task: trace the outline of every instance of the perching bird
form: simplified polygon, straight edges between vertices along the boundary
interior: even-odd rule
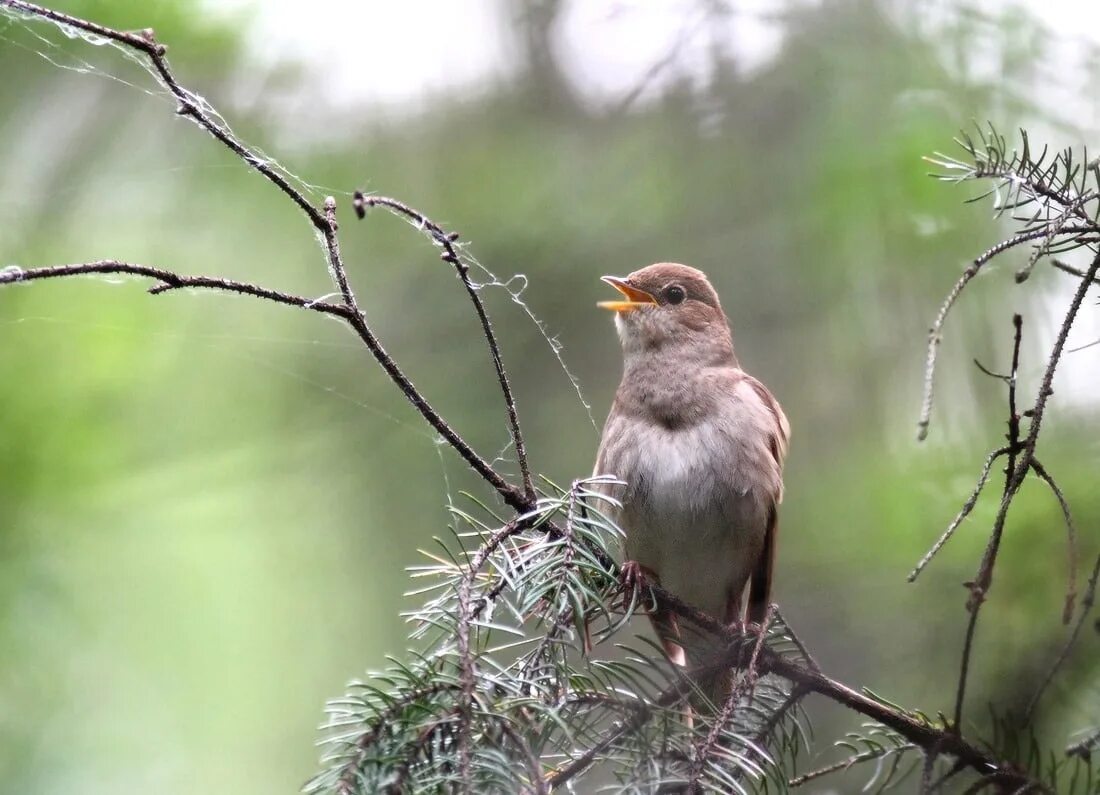
[[[777,507],[783,496],[782,470],[790,429],[780,405],[764,385],[738,367],[728,320],[713,288],[702,271],[681,264],[663,263],[642,268],[625,278],[602,277],[625,298],[598,304],[613,312],[624,355],[624,373],[602,434],[595,474],[614,475],[626,485],[603,487],[623,505],[610,513],[626,534],[624,572],[639,572],[688,603],[725,623],[742,622],[743,595],[748,584],[748,621],[763,624],[768,609],[777,537]],[[715,638],[678,625],[674,615],[657,612],[650,616],[670,658],[693,669],[709,663],[721,647]],[[733,677],[728,667],[695,682],[712,703],[720,707],[730,692]]]

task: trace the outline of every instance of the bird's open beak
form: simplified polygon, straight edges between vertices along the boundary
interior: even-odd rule
[[[650,294],[629,285],[625,279],[613,276],[602,276],[602,281],[608,283],[622,294],[627,300],[603,301],[597,303],[598,307],[617,312],[629,312],[645,306],[658,304],[656,299]]]

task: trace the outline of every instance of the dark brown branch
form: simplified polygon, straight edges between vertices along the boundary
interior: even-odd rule
[[[191,118],[246,163],[270,181],[305,213],[315,229],[322,237],[329,269],[340,291],[349,314],[342,315],[391,379],[425,419],[459,454],[476,472],[494,488],[507,505],[518,511],[532,510],[535,503],[533,492],[521,491],[510,484],[457,433],[420,393],[384,348],[368,326],[359,310],[347,281],[336,234],[335,200],[328,198],[322,211],[315,207],[264,159],[254,153],[228,131],[219,125],[211,114],[207,113],[193,95],[177,82],[165,59],[166,48],[155,41],[152,31],[146,30],[139,34],[118,31],[21,0],[0,0],[0,5],[19,12],[101,36],[137,51],[149,59],[166,89],[179,101],[178,113]],[[207,286],[174,284],[169,280],[159,291],[184,286]],[[142,274],[159,279],[160,274]]]
[[[317,230],[325,234],[328,227],[324,215],[315,207],[263,158],[255,154],[204,110],[194,94],[180,85],[169,67],[166,57],[167,48],[156,41],[153,30],[147,28],[139,33],[119,31],[22,0],[0,0],[1,5],[31,16],[103,37],[143,54],[153,66],[161,83],[178,101],[177,114],[190,118],[240,158],[274,184],[304,212]]]
[[[765,645],[760,652],[757,668],[760,675],[775,674],[810,692],[818,694],[888,727],[922,749],[936,748],[938,754],[954,757],[959,763],[983,775],[1000,770],[1013,781],[1023,784],[1032,782],[1025,774],[1012,769],[1011,764],[997,759],[982,748],[965,740],[950,727],[937,726],[918,716],[860,693],[818,671],[814,671],[805,664],[787,658]],[[720,665],[733,665],[741,654],[745,642],[753,638],[725,625],[654,584],[652,590],[659,608],[670,610],[701,629],[723,637],[728,642],[728,651]],[[601,752],[619,737],[648,720],[649,715],[635,717],[640,723],[625,728],[602,745]],[[587,766],[599,752],[588,758]]]
[[[352,300],[351,305],[340,305],[280,292],[248,283],[208,276],[186,276],[165,269],[113,260],[25,269],[10,266],[0,271],[0,285],[54,278],[96,274],[126,274],[151,278],[161,283],[149,289],[153,295],[184,288],[205,288],[245,295],[338,317],[348,323],[392,380],[420,413],[480,476],[491,485],[508,505],[518,511],[525,511],[534,507],[519,490],[507,482],[483,459],[465,441],[428,402],[385,350],[368,326]],[[339,263],[339,249],[334,245],[332,250]]]
[[[208,289],[239,294],[335,316],[349,321],[350,317],[344,306],[281,292],[249,283],[209,276],[187,276],[160,268],[114,260],[103,260],[94,262],[60,265],[25,269],[12,266],[0,270],[0,285],[56,278],[98,274],[107,275],[124,274],[149,278],[161,282],[147,290],[152,294],[159,294],[185,288]]]
[[[487,342],[502,395],[505,401],[512,441],[520,470],[524,493],[530,503],[534,503],[536,496],[529,468],[526,450],[514,397],[501,355],[498,342],[477,288],[469,277],[469,267],[460,255],[455,245],[459,235],[454,232],[447,232],[423,213],[396,199],[380,196],[368,196],[358,191],[354,195],[354,207],[358,217],[363,218],[367,207],[381,206],[396,214],[413,221],[444,249],[441,259],[452,264],[465,288],[477,315]]]
[[[711,752],[718,742],[720,735],[733,716],[735,711],[741,700],[755,685],[756,667],[767,633],[768,626],[774,616],[774,605],[770,605],[764,623],[761,627],[749,662],[743,674],[742,680],[733,687],[720,708],[706,736],[696,743],[692,763],[689,774],[689,792],[702,793],[701,780],[705,764]]]
[[[978,614],[991,586],[993,571],[1007,515],[1016,494],[1031,469],[1046,407],[1053,392],[1052,384],[1071,328],[1079,312],[1085,296],[1100,268],[1100,254],[1096,254],[1085,276],[1080,281],[1062,323],[1055,343],[1049,356],[1034,404],[1029,411],[1030,425],[1026,439],[1021,443],[1018,458],[1014,458],[1015,450],[1010,449],[1010,464],[1007,469],[1004,493],[994,521],[991,535],[976,576],[970,587],[970,596],[967,606],[971,613],[965,643],[957,697],[955,730],[961,731],[960,721],[970,652]],[[1010,437],[1013,435],[1012,421],[1018,422],[1014,401],[1015,367],[1010,392]],[[1010,448],[1015,446],[1010,438]],[[1014,431],[1018,436],[1018,425]]]
[[[979,613],[984,595],[975,602],[975,588],[981,587],[978,583],[991,580],[993,567],[1001,538],[1002,525],[995,524],[978,574],[973,583],[968,584],[972,595],[967,605],[969,613],[960,664],[960,672],[957,682],[953,727],[954,732],[962,734],[962,713],[968,681],[969,668]],[[1016,457],[1020,447],[1020,428],[1016,394],[1022,333],[1022,315],[1013,314],[1013,352],[1007,384],[1008,389],[1007,450],[1008,460],[1005,472],[1005,482],[1002,498],[1002,505],[1016,493],[1011,483],[1015,469]]]

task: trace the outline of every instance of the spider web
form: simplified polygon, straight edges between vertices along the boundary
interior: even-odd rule
[[[165,105],[165,114],[174,114],[178,103],[177,98],[162,84],[155,68],[144,55],[118,42],[68,25],[0,6],[0,41],[40,57],[56,68],[84,76],[109,81]],[[579,381],[566,362],[562,344],[522,297],[530,281],[524,273],[501,278],[475,258],[464,244],[459,247],[463,260],[480,276],[474,284],[476,290],[494,289],[503,291],[534,327],[554,358],[561,376],[566,379],[594,429],[597,424]],[[242,143],[251,154],[251,162],[268,166],[317,206],[328,195],[340,196],[349,204],[355,188],[340,188],[311,183],[257,146],[238,135],[223,115],[204,97],[185,88],[186,96],[223,132]],[[445,443],[418,422],[412,423],[401,420],[381,409],[330,386],[289,370],[266,357],[232,351],[235,355],[332,397],[347,402],[432,441],[440,458],[447,493],[450,500],[449,478],[440,447]],[[240,341],[324,346],[334,344],[316,340],[228,335],[187,335],[224,352]],[[511,439],[509,435],[491,463],[515,463]],[[209,168],[248,168],[244,162],[224,165],[193,165],[165,168],[164,172]],[[20,319],[46,323],[68,322],[59,318],[38,317]],[[127,282],[131,279],[106,276],[100,279],[112,283]],[[105,56],[98,56],[94,50],[111,51]],[[176,75],[183,85],[187,82],[186,75]],[[116,331],[139,331],[115,326]],[[344,343],[349,348],[361,347],[354,343]],[[318,296],[318,302],[332,296]],[[49,32],[60,34],[51,38]]]

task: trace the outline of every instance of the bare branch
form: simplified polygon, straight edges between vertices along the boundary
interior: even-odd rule
[[[1001,537],[999,527],[995,524],[982,561],[982,567],[974,582],[967,584],[972,594],[968,604],[969,613],[960,664],[960,672],[957,682],[953,727],[954,731],[962,734],[962,713],[973,645],[981,602],[974,599],[976,583],[982,581],[983,575],[990,579]],[[1022,333],[1022,316],[1017,313],[1013,317],[1014,336],[1013,341],[1013,351],[1007,385],[1008,413],[1006,433],[1008,462],[1005,471],[1005,482],[1002,500],[1011,500],[1016,490],[1010,484],[1020,446],[1020,428],[1016,394]]]
[[[526,449],[519,421],[515,400],[500,352],[499,345],[477,288],[469,277],[469,267],[460,255],[455,245],[459,235],[455,232],[447,232],[424,214],[400,201],[389,197],[369,196],[357,191],[354,196],[354,206],[358,217],[363,218],[367,207],[381,206],[396,214],[412,221],[430,236],[435,243],[443,248],[441,259],[453,265],[471,300],[485,336],[496,373],[500,389],[506,405],[511,436],[521,474],[524,494],[532,506],[536,498],[528,463]]]
[[[323,241],[329,270],[341,293],[347,313],[336,313],[345,319],[387,374],[423,417],[498,494],[509,506],[518,511],[531,510],[535,504],[533,489],[519,490],[509,483],[456,432],[424,397],[387,352],[368,325],[357,305],[347,278],[338,243],[334,198],[327,198],[322,211],[315,207],[263,158],[257,155],[216,121],[194,94],[181,86],[172,73],[165,58],[166,48],[155,41],[151,29],[138,34],[121,32],[21,0],[0,0],[0,5],[28,15],[104,37],[141,53],[151,62],[164,86],[179,102],[178,113],[191,118],[246,163],[270,181],[305,213]],[[225,290],[225,280],[212,279],[212,284],[173,284],[170,279],[157,292],[182,286],[210,286]],[[137,273],[159,279],[161,271],[157,273]],[[2,283],[24,279],[9,275]],[[254,295],[255,291],[235,289],[231,291]],[[272,295],[258,295],[271,300],[280,300]],[[292,300],[279,302],[301,305]],[[494,357],[499,359],[499,353],[494,349]],[[506,397],[512,403],[510,390]],[[521,440],[516,453],[523,447]],[[58,272],[51,275],[71,275]]]
[[[1086,272],[1060,260],[1056,259],[1052,259],[1051,264],[1056,268],[1064,272],[1079,278],[1086,278]],[[1091,283],[1100,285],[1100,279],[1096,279],[1094,278]]]
[[[774,674],[888,727],[922,749],[937,748],[939,754],[954,757],[962,764],[984,775],[994,771],[1001,771],[1013,781],[1023,784],[1031,782],[1027,775],[1013,769],[1010,763],[1000,761],[979,747],[966,741],[950,727],[938,726],[915,714],[867,696],[801,663],[790,660],[765,645],[760,652],[757,669],[761,675]],[[745,634],[723,624],[656,585],[650,585],[659,608],[671,611],[702,629],[723,637],[727,641],[729,651],[721,664],[734,664],[741,653],[741,646],[747,638]]]
[[[204,276],[188,276],[161,268],[112,260],[103,260],[93,262],[30,268],[10,266],[0,270],[0,285],[86,275],[107,275],[124,274],[149,278],[160,282],[147,290],[154,295],[185,288],[209,289],[249,296],[277,303],[301,308],[350,320],[346,307],[316,299],[289,294],[252,284],[218,277]]]
[[[1033,458],[1031,466],[1036,475],[1047,484],[1057,500],[1062,511],[1067,533],[1067,590],[1064,602],[1062,618],[1063,624],[1068,625],[1073,614],[1077,591],[1077,574],[1078,552],[1077,534],[1068,503],[1061,489],[1053,478],[1037,459]]]
[[[1044,692],[1051,682],[1060,668],[1064,665],[1079,637],[1082,629],[1087,620],[1095,601],[1098,579],[1100,579],[1100,556],[1098,556],[1091,575],[1086,587],[1084,596],[1082,600],[1078,619],[1061,651],[1048,670],[1042,681],[1031,698],[1025,711],[1025,721],[1030,720]],[[1067,753],[1073,753],[1071,748]]]
[[[994,521],[991,535],[974,581],[970,585],[970,597],[967,604],[970,616],[965,643],[956,704],[956,730],[961,731],[960,721],[970,652],[978,614],[991,586],[993,571],[1007,515],[1016,494],[1031,468],[1048,400],[1053,393],[1052,384],[1071,328],[1079,312],[1085,296],[1100,267],[1100,254],[1097,254],[1079,284],[1063,320],[1055,343],[1049,356],[1034,404],[1029,411],[1030,423],[1027,438],[1020,445],[1018,460],[1013,460],[1014,450],[1010,450],[1010,465],[1007,470],[1004,493]],[[1010,388],[1011,415],[1010,428],[1016,413],[1014,409],[1014,388]],[[1014,439],[1010,439],[1010,449],[1016,446]]]
[[[153,31],[149,28],[136,33],[119,31],[22,0],[0,0],[0,5],[31,16],[106,38],[140,53],[149,60],[163,86],[174,96],[178,103],[177,114],[191,119],[245,162],[271,182],[302,210],[316,229],[327,236],[329,227],[322,212],[315,207],[263,158],[255,154],[228,130],[219,124],[196,95],[179,84],[169,66],[166,57],[167,48],[156,41]]]
[[[907,582],[913,582],[938,552],[950,539],[961,524],[974,508],[989,478],[993,464],[1001,456],[1009,452],[1008,446],[993,451],[987,457],[974,488],[958,513],[941,536],[917,564],[907,577]]]
[[[792,788],[797,788],[812,781],[830,774],[846,770],[861,762],[877,758],[879,754],[874,751],[865,751],[802,775],[789,779],[788,786]]]
[[[966,286],[977,275],[984,265],[1003,252],[1027,242],[1046,236],[1049,231],[1044,228],[1020,233],[995,245],[974,260],[964,271],[944,300],[929,331],[923,394],[920,416],[918,423],[918,441],[927,438],[934,398],[934,380],[939,348],[942,341],[942,329],[950,311]],[[1086,230],[1076,227],[1062,230],[1061,234],[1079,234]]]

